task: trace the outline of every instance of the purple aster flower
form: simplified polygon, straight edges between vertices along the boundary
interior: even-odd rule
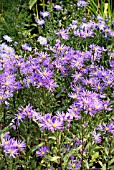
[[[62,7],[61,6],[56,4],[55,6],[54,4],[54,8],[59,11],[60,10],[62,10]]]
[[[47,129],[51,126],[50,121],[51,123],[51,118],[52,114],[46,114],[39,119],[39,123],[38,124],[41,129],[42,130]]]
[[[24,114],[24,116],[29,118],[30,119],[34,118],[33,117],[34,111],[31,105],[29,104],[23,109],[22,114],[23,116]]]
[[[14,148],[12,148],[8,147],[5,151],[5,153],[9,155],[9,157],[17,158],[16,157],[16,156],[18,153],[18,149]]]
[[[76,158],[74,156],[70,156],[70,159],[73,160]]]
[[[45,12],[41,12],[40,10],[40,14],[43,18],[51,16],[50,15],[50,13],[46,11]]]
[[[45,21],[42,19],[38,20],[40,19],[35,19],[35,22],[39,25],[41,26],[45,24]]]
[[[51,126],[49,126],[49,131],[50,129],[53,133],[55,130],[63,130],[63,121],[58,120],[56,116],[52,117],[51,123],[50,121]]]
[[[72,20],[72,23],[73,25],[78,23],[78,20]]]
[[[2,139],[2,145],[4,149],[4,152],[9,155],[9,157],[17,158],[16,157],[16,156],[18,153],[18,149],[16,147],[16,142],[12,137],[11,139],[9,135],[8,137]]]
[[[61,39],[68,40],[69,39],[68,32],[68,30],[62,29],[58,31],[55,33],[63,38]]]
[[[48,90],[52,92],[57,86],[57,83],[53,81],[55,80],[50,80],[48,84],[45,86]]]
[[[100,21],[104,20],[103,19],[103,17],[99,15],[98,14],[97,19]]]
[[[19,109],[18,114],[15,115],[14,120],[16,120],[17,125],[19,126],[20,124],[20,122],[22,122],[24,118],[25,120],[25,114],[22,114],[22,110],[20,110]]]
[[[7,35],[5,35],[3,36],[4,40],[6,40],[8,42],[12,42],[12,38]]]
[[[85,7],[87,3],[88,2],[82,1],[84,0],[80,0],[77,2],[77,6],[80,7]]]
[[[39,148],[36,152],[37,156],[42,157],[46,155],[49,150],[49,148],[45,146],[43,146]]]
[[[112,133],[114,136],[114,123],[106,124],[104,122],[103,126],[103,130],[105,133],[108,132]]]
[[[31,51],[32,49],[29,44],[26,43],[22,45],[22,47],[24,50]]]
[[[96,143],[100,143],[101,141],[101,134],[99,132],[97,135],[96,131],[94,131],[91,133],[93,137],[93,139]]]
[[[16,146],[19,151],[21,151],[26,148],[26,145],[24,141],[17,141]]]
[[[38,42],[42,45],[47,45],[47,39],[45,37],[39,36],[37,40],[37,42]]]
[[[81,140],[77,138],[76,141],[76,145],[79,146],[82,144],[82,140]]]
[[[69,168],[69,170],[75,170],[81,168],[81,161],[78,161],[74,159],[75,160],[70,160],[69,164],[68,162]]]
[[[108,62],[110,63],[110,67],[114,69],[114,61],[113,61]]]

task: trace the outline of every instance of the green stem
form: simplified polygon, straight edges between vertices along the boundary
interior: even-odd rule
[[[45,0],[43,0],[43,12],[45,12]]]
[[[84,170],[84,162],[83,164],[84,159],[83,155],[84,149],[84,126],[83,128],[84,121],[83,114],[82,117],[82,133],[81,131],[82,135],[81,134],[82,138],[82,145],[81,156],[82,160],[81,164],[82,166],[81,165],[81,170]]]

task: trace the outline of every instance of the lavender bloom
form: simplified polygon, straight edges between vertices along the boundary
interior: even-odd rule
[[[50,13],[46,11],[44,12],[40,12],[40,14],[43,18],[51,16],[50,15]]]
[[[100,21],[104,20],[103,19],[103,17],[99,15],[98,14],[97,19]]]
[[[21,150],[25,149],[26,145],[24,141],[18,141],[16,144],[17,149],[20,151],[23,151]]]
[[[62,10],[62,7],[59,5],[55,5],[54,8],[59,11],[60,10]]]
[[[49,148],[45,146],[43,146],[39,148],[36,152],[37,156],[41,157],[41,158],[46,155],[49,150]]]
[[[27,44],[23,44],[22,47],[24,50],[31,51],[33,49],[28,45],[30,44],[25,43]]]
[[[76,145],[79,146],[82,144],[82,140],[81,140],[77,138],[76,141]]]
[[[108,132],[112,133],[114,136],[114,123],[107,124],[107,126],[104,122],[103,126],[103,130],[105,133]]]
[[[9,135],[8,137],[2,139],[2,144],[1,145],[3,146],[4,150],[5,153],[9,155],[9,157],[17,158],[16,157],[16,156],[18,153],[18,149],[16,147],[16,142],[12,137],[11,139]]]
[[[48,129],[51,127],[50,121],[51,123],[51,118],[52,114],[46,114],[39,119],[39,123],[38,124],[41,129],[41,130]]]
[[[75,160],[70,160],[69,164],[68,162],[69,168],[69,170],[75,170],[81,168],[81,161],[78,161],[74,159]]]
[[[95,131],[91,133],[93,137],[93,139],[96,143],[100,143],[101,141],[101,134],[99,132],[97,135],[96,131]]]
[[[58,120],[57,117],[54,116],[51,121],[50,124],[52,125],[48,128],[53,132],[56,130],[63,130],[63,121]]]
[[[37,40],[37,42],[38,42],[42,45],[47,45],[47,39],[45,37],[39,36]]]
[[[40,19],[35,19],[35,22],[39,25],[41,26],[45,24],[45,21],[42,19],[38,20]]]
[[[61,39],[68,40],[69,39],[68,32],[68,30],[65,30],[63,29],[58,31],[55,33],[63,38]]]
[[[24,116],[29,118],[30,119],[34,118],[33,117],[34,111],[31,105],[29,104],[23,109],[22,114],[23,116],[24,114],[23,118]]]
[[[87,3],[85,1],[81,0],[80,0],[77,2],[77,6],[80,7],[85,7]]]
[[[5,35],[3,36],[4,40],[6,40],[8,42],[12,42],[12,38],[7,35]]]
[[[22,112],[17,112],[19,113],[15,115],[14,120],[16,120],[17,125],[19,126],[21,124],[19,123],[23,121],[24,118],[25,120],[25,116],[26,115],[22,114]]]
[[[9,155],[9,157],[17,158],[16,157],[16,156],[18,153],[18,149],[14,148],[10,148],[8,147],[5,151],[5,153]]]

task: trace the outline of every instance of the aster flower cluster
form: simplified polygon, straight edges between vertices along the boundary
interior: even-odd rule
[[[76,37],[81,37],[85,39],[89,37],[94,37],[98,35],[98,33],[103,35],[106,38],[104,39],[109,39],[111,36],[113,39],[114,35],[114,31],[109,28],[111,27],[107,26],[106,22],[102,20],[98,20],[98,22],[97,23],[92,20],[91,20],[87,22],[86,23],[86,19],[85,22],[79,23],[81,22],[77,20],[73,20],[71,24],[69,26],[64,29],[62,29],[56,32],[57,35],[61,36],[63,40],[67,40],[70,38],[68,38],[69,36],[71,31],[73,31],[73,35]],[[84,1],[78,1],[82,3]]]
[[[12,139],[9,133],[6,133],[2,139],[2,141],[1,145],[4,149],[4,152],[10,157],[16,158],[16,157],[19,153],[21,151],[25,149],[26,147],[26,145],[24,141],[18,140],[18,141],[13,138]]]
[[[53,70],[53,64],[51,64],[51,60],[48,54],[43,52],[37,53],[38,58],[29,57],[27,61],[22,58],[24,57],[15,54],[15,52],[13,48],[8,46],[4,43],[0,45],[0,59],[1,63],[0,68],[2,72],[0,75],[1,86],[0,87],[0,102],[3,102],[7,97],[7,99],[11,97],[12,97],[14,92],[21,89],[25,87],[30,87],[31,83],[34,87],[35,85],[37,88],[41,87],[45,87],[50,90],[48,91],[53,91],[54,88],[58,86],[57,85],[53,78],[54,71]],[[25,49],[23,50],[27,50],[31,51],[31,49]],[[20,75],[19,73],[20,71]]]
[[[56,166],[71,170],[83,168],[86,164],[92,164],[95,160],[97,163],[97,158],[93,158],[94,148],[98,145],[101,150],[103,144],[114,137],[113,105],[112,100],[114,96],[113,92],[114,86],[114,53],[111,46],[107,48],[98,42],[100,41],[97,34],[99,33],[103,40],[105,42],[114,37],[114,31],[111,30],[101,16],[97,16],[97,23],[92,20],[89,21],[83,18],[81,23],[79,19],[74,20],[65,28],[60,28],[59,30],[55,30],[53,36],[57,37],[55,44],[51,43],[51,37],[46,38],[42,33],[34,43],[41,44],[40,49],[24,42],[21,46],[21,55],[17,55],[15,49],[16,45],[12,46],[6,45],[14,41],[8,36],[2,36],[6,43],[0,44],[0,106],[3,113],[4,124],[9,129],[10,133],[5,130],[1,131],[0,142],[4,152],[9,157],[20,159],[20,153],[22,157],[25,148],[28,161],[27,160],[26,168],[32,159],[35,169],[39,161],[40,168]],[[42,26],[52,14],[47,11],[45,12],[40,12],[40,20],[34,20],[38,25]],[[80,0],[77,3],[78,9],[83,9],[87,4],[87,2]],[[59,13],[63,8],[59,5],[52,4],[54,9]],[[113,153],[110,149],[109,154],[112,160]],[[50,99],[55,105],[48,105]],[[14,133],[18,133],[18,137],[12,137]],[[29,97],[28,91],[29,91],[34,93]],[[10,112],[10,108],[14,108],[12,112]],[[102,158],[101,152],[97,152]],[[48,108],[53,111],[47,112]],[[90,157],[94,160],[90,162]],[[87,40],[91,40],[89,44]],[[84,43],[84,47],[80,45]],[[41,166],[43,162],[45,166]],[[86,38],[87,43],[84,42]],[[26,97],[27,101],[23,98]],[[7,122],[4,121],[8,118]],[[10,116],[7,114],[11,113]],[[78,45],[78,40],[80,41]],[[110,146],[112,141],[110,141]]]

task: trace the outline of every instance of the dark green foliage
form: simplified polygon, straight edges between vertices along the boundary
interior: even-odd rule
[[[28,22],[29,22],[30,18],[30,14],[28,14],[28,10],[27,10],[28,8],[27,1],[19,0],[9,0],[11,1],[5,0],[0,0],[0,37],[1,37],[6,34],[10,36],[15,37],[15,41],[17,37],[17,40],[19,36],[19,32],[21,32],[25,30],[25,26],[24,24]]]

